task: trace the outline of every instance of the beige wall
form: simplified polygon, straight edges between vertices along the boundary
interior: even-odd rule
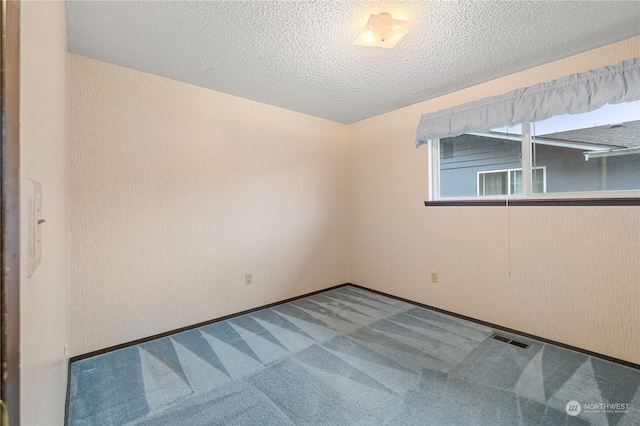
[[[415,133],[421,115],[430,112],[576,73],[640,56],[640,37],[632,39],[513,75],[350,125],[350,282],[486,321],[640,364],[640,207],[424,207],[427,194],[427,148],[414,146]],[[430,271],[438,272],[440,284],[430,283]]]
[[[64,344],[68,341],[69,329],[68,316],[69,308],[69,222],[68,207],[69,161],[67,135],[68,124],[67,103],[67,34],[64,2],[21,2],[20,143],[21,213],[21,423],[25,425],[63,424],[67,372]],[[27,178],[39,181],[42,187],[42,214],[46,222],[42,226],[42,259],[40,265],[31,278],[27,278],[27,246],[29,207],[27,200]]]
[[[72,344],[73,356],[222,316],[346,282],[348,278],[348,130],[347,126],[71,54],[70,59],[70,89]],[[253,273],[253,285],[245,285],[246,273]]]
[[[638,363],[640,359],[640,210],[636,207],[449,207],[427,208],[427,149],[413,147],[415,132],[421,114],[640,56],[640,38],[636,38],[346,126],[70,54],[72,354],[76,355],[229,314],[348,281],[458,313]],[[254,285],[244,286],[244,273],[253,273]],[[439,272],[440,284],[430,284],[430,271]]]

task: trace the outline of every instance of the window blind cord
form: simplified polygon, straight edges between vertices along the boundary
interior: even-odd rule
[[[530,183],[531,189],[530,187],[530,192],[533,193],[534,184],[534,180],[533,178],[535,173],[534,172],[535,169],[537,164],[536,156],[537,150],[535,144],[535,140],[536,132],[535,127],[536,123],[534,122],[530,124],[532,125],[531,134],[530,136],[531,138],[532,154],[532,161],[531,176]]]

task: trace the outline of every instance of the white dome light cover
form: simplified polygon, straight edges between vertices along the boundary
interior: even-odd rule
[[[395,19],[388,13],[383,13],[376,15],[371,15],[363,30],[353,44],[361,46],[366,46],[379,47],[391,49],[406,35],[413,26],[413,22],[403,20]]]

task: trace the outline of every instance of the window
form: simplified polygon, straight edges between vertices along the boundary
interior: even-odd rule
[[[522,169],[509,169],[484,172],[477,172],[478,177],[477,182],[477,196],[494,195],[519,195],[523,194],[522,177]],[[537,192],[541,193],[546,192],[546,167],[537,167],[532,174],[533,182],[533,192]]]
[[[533,167],[544,165],[549,169],[549,179],[548,192],[554,194],[568,194],[577,193],[595,195],[620,191],[623,196],[625,191],[640,190],[640,102],[623,104],[608,105],[590,113],[567,116],[557,116],[544,121],[532,124],[532,155],[531,162]],[[532,192],[536,193],[535,187]]]
[[[523,198],[593,198],[640,197],[640,101],[613,105],[607,105],[589,113],[557,116],[543,121],[483,132],[472,132],[453,137],[430,141],[430,200],[457,200]]]

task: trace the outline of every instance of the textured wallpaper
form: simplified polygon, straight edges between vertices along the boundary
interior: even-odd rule
[[[336,285],[348,281],[348,130],[347,126],[75,55],[70,53],[71,257],[71,296],[72,354],[76,355],[160,333]],[[245,285],[245,274],[253,274],[253,284]]]
[[[632,39],[500,79],[351,125],[350,136],[351,282],[472,317],[640,364],[640,207],[423,207],[427,196],[427,149],[414,147],[416,127],[422,114],[571,74],[612,64],[640,55],[640,37]],[[438,272],[440,284],[431,284],[430,271]]]
[[[636,207],[458,207],[424,208],[427,193],[427,149],[414,147],[415,130],[421,114],[639,56],[639,37],[346,126],[70,54],[70,80],[72,355],[76,355],[229,314],[348,281],[458,313],[627,360],[640,364],[640,209]],[[430,271],[438,272],[440,284],[430,283]],[[245,286],[245,273],[253,273],[253,285]]]

